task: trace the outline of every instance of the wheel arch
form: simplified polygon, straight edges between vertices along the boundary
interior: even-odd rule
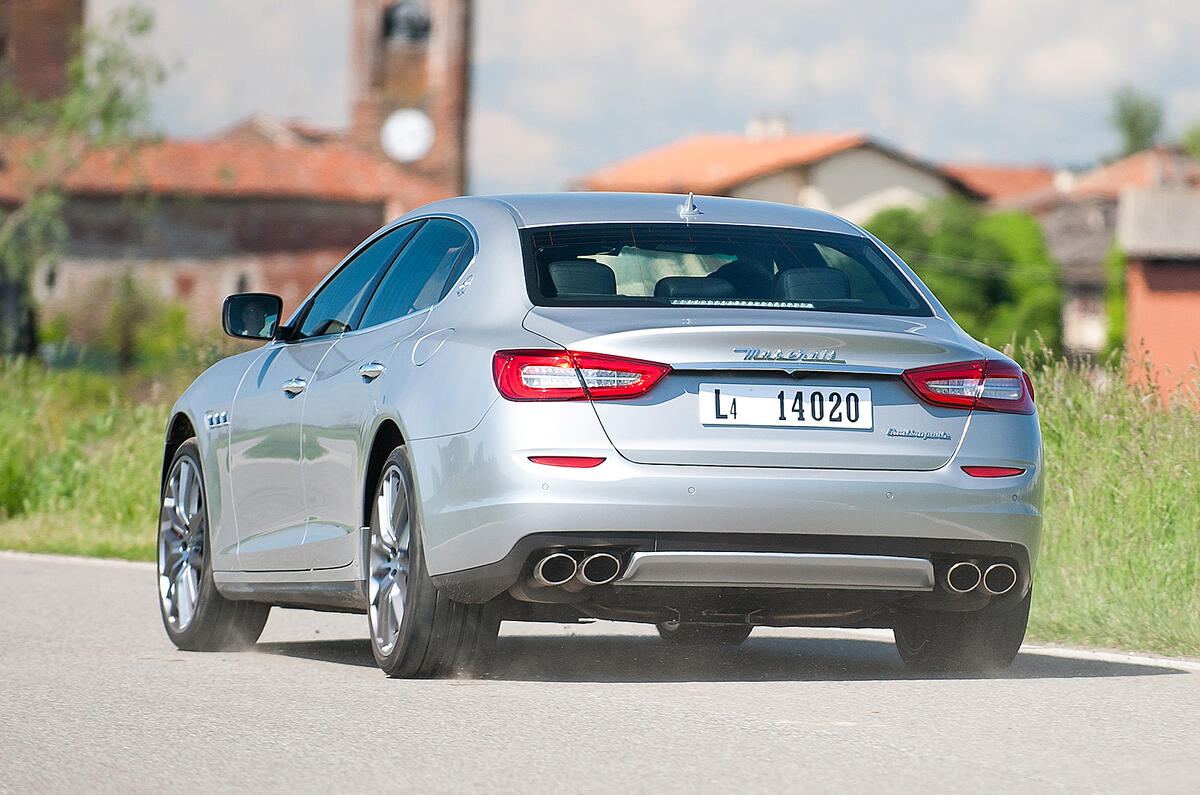
[[[375,430],[374,436],[369,451],[363,478],[361,526],[365,527],[370,524],[371,518],[372,503],[379,476],[381,475],[385,461],[395,448],[405,443],[405,437],[398,424],[388,417],[381,421]]]
[[[185,412],[176,412],[172,417],[169,423],[165,440],[163,463],[160,480],[160,488],[164,485],[171,463],[178,448],[189,439],[198,435],[193,423]]]

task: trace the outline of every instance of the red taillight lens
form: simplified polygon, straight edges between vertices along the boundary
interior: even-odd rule
[[[646,393],[671,371],[668,365],[611,355],[555,350],[501,350],[493,356],[493,372],[495,383],[502,396],[513,401],[576,400],[598,400],[636,397]]]
[[[1024,474],[1026,470],[1021,468],[988,466],[964,466],[960,468],[967,474],[973,477],[986,478],[1012,477]]]
[[[1025,374],[1016,365],[1001,361],[977,360],[908,370],[903,373],[904,380],[923,401],[936,405],[1014,413],[1030,414],[1034,412],[1032,389]]]

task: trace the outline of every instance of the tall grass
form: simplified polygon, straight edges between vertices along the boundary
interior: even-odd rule
[[[1130,382],[1120,365],[1096,370],[1040,356],[1025,359],[1036,389],[1045,447],[1047,483],[1043,543],[1037,573],[1030,634],[1038,638],[1103,646],[1200,655],[1200,404],[1195,399],[1195,373],[1190,374],[1182,390],[1169,394],[1159,389],[1149,367],[1132,368],[1147,375]]]
[[[1044,536],[1037,574],[1030,635],[1038,639],[1200,656],[1200,414],[1195,403],[1168,400],[1152,386],[1131,385],[1119,364],[1100,369],[1086,368],[1041,354],[1022,356],[1035,384],[1045,443],[1047,481]],[[35,363],[0,362],[0,548],[144,559],[154,557],[156,507],[163,432],[170,401],[185,382],[214,354],[208,352],[174,384],[158,385],[73,370],[49,370]]]

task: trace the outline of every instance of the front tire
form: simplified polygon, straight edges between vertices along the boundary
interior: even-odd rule
[[[410,466],[404,446],[399,446],[388,456],[377,483],[367,544],[368,622],[373,653],[379,667],[390,677],[432,677],[474,669],[487,657],[498,635],[499,619],[493,606],[456,603],[434,586],[425,564],[422,536]]]
[[[212,572],[208,509],[198,446],[193,438],[184,442],[175,453],[161,494],[157,562],[160,613],[168,636],[178,649],[193,651],[229,651],[251,647],[262,633],[271,605],[225,599],[216,588]]]
[[[725,625],[713,624],[701,624],[673,621],[660,623],[656,625],[660,637],[669,644],[685,646],[738,646],[748,638],[752,630],[752,626],[732,624]]]
[[[1027,625],[1031,601],[1031,591],[1020,603],[1001,610],[988,609],[972,612],[910,611],[898,617],[893,629],[897,650],[907,666],[919,671],[962,673],[977,673],[1006,668],[1011,664],[1020,649]]]

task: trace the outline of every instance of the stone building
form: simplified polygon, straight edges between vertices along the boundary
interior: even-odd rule
[[[65,181],[68,238],[64,258],[43,270],[35,286],[45,315],[81,311],[120,273],[132,272],[141,286],[159,297],[185,302],[195,323],[216,324],[223,296],[243,289],[281,293],[288,313],[356,243],[391,218],[421,204],[464,192],[471,0],[344,0],[353,19],[354,110],[349,130],[317,130],[306,124],[256,116],[208,139],[151,141],[127,151],[91,151]],[[84,0],[0,0],[0,78],[28,95],[46,99],[63,91],[72,37],[84,20]],[[19,141],[8,141],[0,158],[0,208],[20,205],[30,180]]]

